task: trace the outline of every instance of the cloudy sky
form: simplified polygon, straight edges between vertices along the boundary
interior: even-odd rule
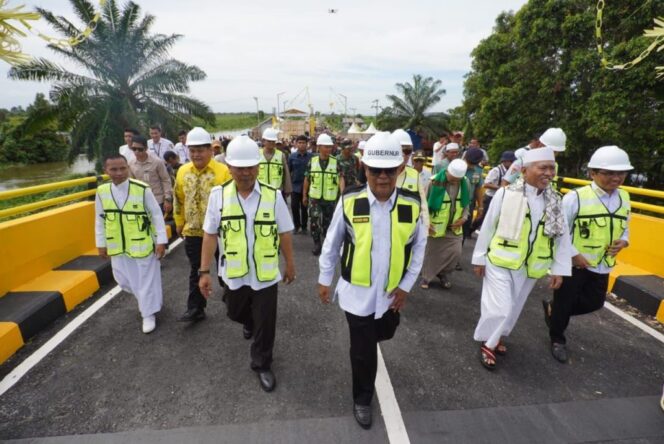
[[[307,86],[314,108],[323,112],[343,112],[345,95],[348,112],[374,113],[371,102],[378,98],[380,107],[387,105],[386,94],[394,93],[394,83],[409,81],[415,73],[440,79],[447,93],[435,110],[445,110],[461,104],[464,74],[470,69],[470,53],[479,41],[490,34],[497,14],[505,10],[518,10],[527,0],[407,0],[391,1],[333,0],[230,1],[224,0],[136,0],[144,11],[157,16],[153,32],[182,34],[182,38],[172,51],[172,56],[186,63],[197,65],[207,73],[207,80],[191,84],[191,94],[205,101],[217,112],[256,111],[256,96],[260,108],[268,112],[277,106],[278,92],[281,105],[306,110],[307,102],[303,91]],[[8,65],[0,61],[0,107],[30,104],[37,92],[48,92],[49,84],[7,80]],[[30,9],[39,6],[74,19],[68,0],[9,0],[9,7],[24,4]],[[65,63],[34,36],[23,41],[25,51],[35,56],[44,56],[59,63]],[[41,31],[50,30],[41,22]]]

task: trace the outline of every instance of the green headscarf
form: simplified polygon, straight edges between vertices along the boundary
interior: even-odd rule
[[[435,185],[432,183],[429,191],[429,195],[427,200],[429,212],[434,214],[441,209],[446,191],[445,185]],[[460,180],[460,196],[456,197],[460,199],[461,207],[465,208],[469,205],[470,201],[468,181],[467,183],[465,176]],[[443,183],[447,182],[447,178],[446,169],[442,169],[430,180],[437,182]]]

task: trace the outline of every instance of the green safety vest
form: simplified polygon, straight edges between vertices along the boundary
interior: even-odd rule
[[[327,201],[336,201],[338,194],[338,171],[336,158],[329,156],[326,169],[322,170],[319,156],[314,156],[311,160],[311,167],[309,173],[309,198]]]
[[[354,285],[365,287],[371,287],[371,253],[374,236],[372,228],[369,199],[366,186],[351,187],[343,193],[342,202],[345,220],[346,231],[341,258],[341,274],[344,279]],[[406,272],[412,257],[411,253],[417,221],[420,214],[420,199],[418,195],[398,188],[395,204],[390,213],[391,228],[390,232],[391,240],[390,265],[385,290],[390,293],[398,286]],[[378,236],[384,235],[380,232]]]
[[[400,175],[397,181],[397,187],[410,191],[418,193],[419,191],[419,172],[414,168],[406,165],[404,169]]]
[[[111,256],[125,254],[133,258],[145,258],[154,252],[154,243],[152,235],[154,229],[150,216],[145,207],[145,190],[149,187],[147,184],[134,179],[129,179],[129,189],[127,198],[121,210],[117,205],[111,191],[111,183],[106,183],[99,186],[97,190],[104,212],[104,220],[107,254]]]
[[[545,218],[544,214],[539,222],[534,240],[530,243],[530,235],[532,222],[529,207],[521,231],[521,236],[518,243],[501,238],[495,234],[491,240],[488,253],[488,258],[494,265],[512,270],[516,270],[522,267],[525,263],[528,277],[536,279],[540,278],[546,275],[553,261],[554,251],[554,239],[544,235],[544,228]]]
[[[576,194],[579,208],[572,231],[572,240],[575,247],[586,259],[591,266],[595,267],[603,262],[610,267],[615,266],[617,258],[606,255],[607,248],[615,240],[621,238],[627,226],[627,222],[630,211],[630,196],[625,190],[618,189],[622,205],[612,214],[601,201],[591,186],[591,184],[574,190]]]
[[[439,238],[445,236],[448,225],[450,222],[451,204],[451,200],[448,193],[446,191],[445,193],[442,206],[438,212],[429,211],[430,223],[433,227],[434,233],[429,235],[430,237]],[[459,195],[462,191],[460,186],[457,197],[455,200],[455,208],[454,217],[458,219],[462,213],[463,209]],[[462,226],[452,230],[455,235],[461,235],[463,230]],[[465,177],[463,180],[467,180]]]
[[[229,181],[224,184],[222,189],[223,201],[219,231],[223,244],[223,253],[225,260],[225,267],[228,279],[245,277],[249,272],[248,234],[246,228],[246,216],[238,197],[235,181]],[[257,279],[262,282],[268,282],[276,279],[279,271],[279,237],[275,214],[277,195],[277,189],[259,182],[261,194],[254,220],[254,233],[253,258]]]
[[[282,187],[284,171],[283,164],[283,153],[275,148],[273,156],[270,160],[267,160],[264,155],[264,150],[260,149],[260,154],[258,178],[259,181],[278,189]]]

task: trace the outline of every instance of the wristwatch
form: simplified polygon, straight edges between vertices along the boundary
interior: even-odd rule
[[[199,268],[198,273],[198,275],[199,277],[205,274],[209,274],[210,272],[209,268],[208,270],[200,270]]]

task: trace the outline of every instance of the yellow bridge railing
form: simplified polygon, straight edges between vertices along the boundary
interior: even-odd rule
[[[19,205],[0,210],[0,218],[6,218],[58,205],[64,203],[71,202],[87,198],[95,195],[97,184],[101,181],[109,178],[105,175],[103,176],[93,176],[70,180],[45,184],[5,191],[0,191],[0,201],[4,201],[51,191],[75,187],[83,185],[88,185],[88,190],[68,194],[52,198]]]

